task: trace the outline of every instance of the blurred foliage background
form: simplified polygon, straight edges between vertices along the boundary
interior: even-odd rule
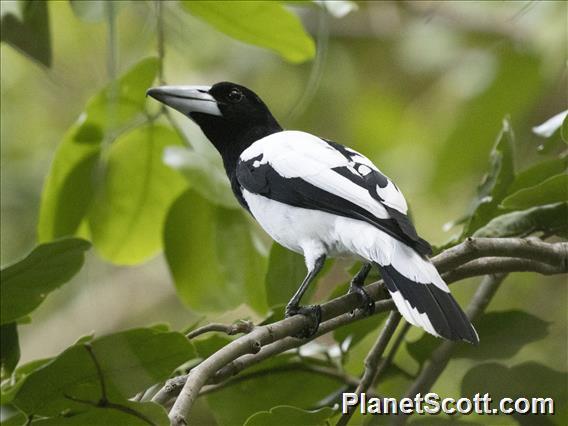
[[[295,55],[281,54],[236,40],[208,25],[190,5],[162,1],[164,63],[149,60],[133,74],[149,87],[161,66],[167,84],[211,84],[222,80],[238,82],[258,92],[285,128],[304,130],[348,145],[368,155],[405,193],[421,236],[440,246],[461,231],[449,225],[467,213],[478,184],[487,169],[489,152],[508,115],[516,137],[515,161],[519,170],[558,153],[559,148],[530,130],[567,107],[567,3],[562,1],[460,2],[357,2],[357,8],[341,18],[308,2],[285,2],[313,38],[317,49]],[[160,128],[143,131],[141,145],[151,132],[165,145],[178,145],[168,163],[184,169],[194,190],[175,201],[176,210],[165,217],[169,206],[188,184],[179,172],[167,169],[157,181],[170,183],[170,193],[150,200],[163,208],[139,229],[157,229],[159,239],[149,242],[138,233],[122,257],[103,232],[118,233],[124,224],[109,222],[105,212],[93,212],[104,231],[82,230],[80,235],[98,238],[81,272],[69,284],[51,295],[33,315],[33,324],[19,327],[22,362],[56,355],[82,335],[165,322],[180,330],[207,315],[206,321],[228,322],[240,318],[260,319],[267,310],[263,290],[274,303],[288,296],[277,289],[262,290],[270,243],[259,230],[248,235],[247,217],[234,214],[232,202],[223,198],[224,184],[219,183],[219,204],[200,196],[199,170],[205,163],[219,172],[220,160],[197,127],[176,113],[170,116],[191,144],[192,161],[185,159],[186,148],[163,115],[156,120]],[[104,102],[104,94],[86,105],[91,98],[145,58],[160,56],[155,2],[113,2],[110,24],[107,11],[81,10],[81,2],[47,2],[51,59],[35,62],[8,43],[1,44],[1,261],[4,266],[26,255],[38,241],[42,190],[58,145],[85,120],[109,126],[107,116],[97,118],[97,102]],[[460,395],[462,378],[471,367],[495,359],[509,367],[536,360],[553,370],[566,372],[568,362],[567,321],[568,297],[565,277],[545,277],[534,274],[514,274],[507,278],[489,311],[522,310],[547,323],[547,333],[500,360],[498,344],[485,359],[456,358],[433,389],[441,395]],[[127,159],[146,154],[136,148],[136,136],[117,154],[110,149],[101,154],[124,164],[115,179],[135,186],[140,178]],[[377,326],[350,351],[345,370],[359,376],[363,359],[379,331]],[[314,297],[321,300],[347,278],[345,262],[336,262],[321,281]],[[236,284],[260,300],[254,308],[228,300]],[[451,289],[463,307],[475,289],[469,279]],[[380,392],[398,394],[407,384],[396,377],[386,382]],[[412,371],[419,366],[405,349],[399,361]],[[3,17],[11,12],[15,2],[1,1]],[[148,102],[145,108],[151,116],[159,112],[158,105]],[[517,424],[515,420],[486,418],[482,421]],[[408,340],[418,340],[423,332],[413,328]],[[113,194],[105,194],[103,205],[113,203]],[[290,258],[292,268],[302,268],[296,258]],[[161,230],[166,244],[166,257],[162,252]],[[114,195],[119,197],[129,190],[120,187]],[[228,260],[225,265],[215,265],[217,257]],[[196,236],[190,245],[183,237]],[[129,247],[141,248],[139,257]],[[205,225],[195,226],[198,217]]]

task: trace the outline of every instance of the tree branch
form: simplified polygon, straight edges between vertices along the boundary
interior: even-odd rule
[[[385,349],[387,345],[394,333],[400,321],[401,315],[396,311],[392,311],[389,316],[382,331],[373,347],[367,355],[364,362],[365,368],[359,384],[354,392],[359,396],[367,391],[374,381]],[[342,415],[336,426],[346,426],[354,411],[353,407],[349,407],[348,412]]]
[[[294,316],[275,323],[256,327],[252,332],[235,340],[219,350],[190,371],[179,395],[169,415],[171,422],[175,425],[187,424],[186,417],[204,385],[230,376],[277,353],[306,344],[310,339],[299,339],[292,337],[308,325],[308,319],[302,316]],[[494,272],[512,272],[510,268],[517,267],[519,271],[528,271],[558,273],[568,272],[568,243],[547,243],[534,239],[504,238],[500,239],[486,238],[470,238],[462,243],[445,251],[432,259],[441,274],[448,272],[445,276],[446,282],[450,283],[479,272],[480,264],[471,262],[486,257],[484,267]],[[322,304],[322,323],[318,332],[313,338],[351,322],[363,317],[359,312],[352,316],[347,313],[356,309],[360,301],[356,294],[348,294]],[[156,401],[168,400],[177,392],[178,388],[172,388],[169,381],[166,385],[155,397]],[[364,287],[371,297],[376,301],[382,292],[382,282],[376,282]],[[377,313],[393,309],[394,305],[390,299],[377,302]],[[513,257],[514,262],[503,262],[503,258]],[[464,268],[456,272],[460,267]]]

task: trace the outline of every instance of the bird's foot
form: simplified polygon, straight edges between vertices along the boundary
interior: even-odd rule
[[[308,306],[292,307],[287,307],[285,313],[286,318],[296,315],[301,315],[306,316],[309,320],[308,326],[294,337],[301,338],[309,338],[313,336],[317,331],[321,322],[321,309],[320,305],[306,305]]]
[[[349,288],[348,294],[355,293],[359,295],[363,302],[360,308],[364,313],[365,315],[369,316],[373,314],[375,310],[375,301],[372,299],[364,288],[364,287],[352,284]]]

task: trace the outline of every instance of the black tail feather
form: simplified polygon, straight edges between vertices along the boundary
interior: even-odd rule
[[[439,288],[435,285],[415,282],[398,272],[392,265],[384,266],[379,266],[381,274],[390,293],[399,292],[402,297],[406,301],[421,314],[426,314],[436,333],[449,340],[464,340],[476,345],[479,340],[476,332],[468,318],[450,293]]]

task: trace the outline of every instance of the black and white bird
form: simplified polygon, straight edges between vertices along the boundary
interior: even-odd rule
[[[372,264],[377,266],[389,292],[399,311],[407,321],[434,335],[453,340],[464,340],[477,345],[479,337],[469,320],[452,296],[448,287],[427,257],[431,252],[430,245],[418,235],[407,213],[407,204],[399,188],[367,158],[355,150],[302,131],[283,130],[262,100],[251,90],[233,83],[223,82],[210,86],[165,86],[148,89],[148,95],[186,115],[198,125],[220,154],[234,194],[240,203],[277,243],[304,256],[308,274],[286,307],[286,315],[303,314],[312,320],[306,335],[314,334],[322,317],[319,306],[300,306],[301,298],[324,264],[326,257],[353,257],[366,262],[360,272],[353,278],[349,291],[358,293],[364,301],[364,307],[371,312],[374,305],[362,286]]]

